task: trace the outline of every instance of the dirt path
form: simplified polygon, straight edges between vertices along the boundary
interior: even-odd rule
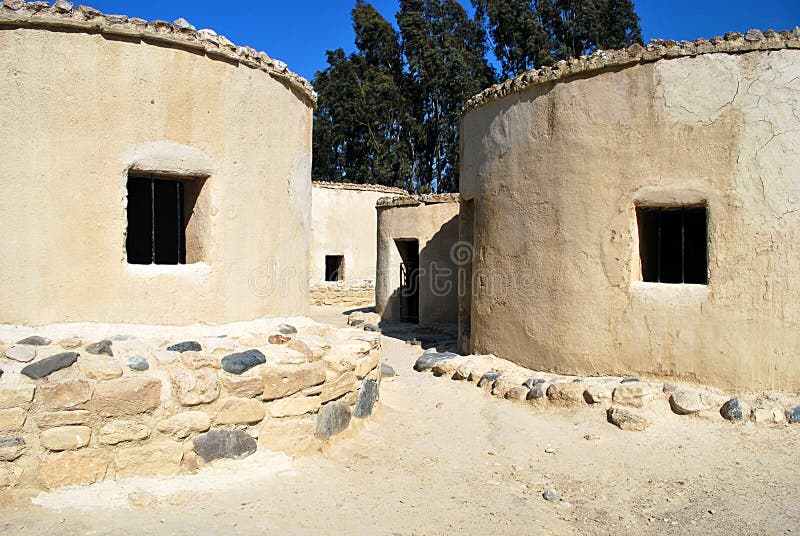
[[[800,427],[736,426],[665,414],[646,433],[624,432],[603,421],[602,410],[586,407],[575,410],[538,409],[494,398],[466,382],[456,382],[416,373],[410,368],[421,349],[385,337],[384,358],[398,370],[398,376],[382,384],[382,411],[354,437],[340,441],[324,454],[293,460],[270,453],[179,479],[146,479],[45,495],[32,505],[25,496],[9,496],[0,502],[0,533],[167,534],[305,534],[309,533],[396,534],[505,533],[526,534],[786,534],[800,530],[800,473],[797,460]],[[144,501],[158,501],[144,508],[128,506],[127,497],[132,492]],[[549,487],[558,491],[559,501],[547,502],[540,494]],[[339,313],[331,313],[326,321],[339,323]],[[93,502],[106,506],[84,508]]]

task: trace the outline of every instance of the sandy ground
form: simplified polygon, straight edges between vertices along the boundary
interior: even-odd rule
[[[485,534],[788,534],[800,531],[800,472],[798,468],[800,425],[772,426],[736,425],[673,415],[666,409],[647,432],[624,432],[605,422],[603,410],[587,406],[577,409],[536,408],[494,398],[467,382],[457,382],[414,372],[411,367],[421,349],[384,337],[384,360],[397,368],[398,377],[383,382],[381,413],[365,424],[359,435],[339,441],[326,453],[293,460],[266,452],[191,476],[168,479],[141,479],[34,496],[17,493],[0,496],[0,534],[309,534]],[[344,320],[339,311],[314,309],[315,319],[343,326]],[[126,500],[130,494],[154,503],[146,507],[134,507]],[[540,494],[549,487],[558,491],[559,501],[546,502]]]

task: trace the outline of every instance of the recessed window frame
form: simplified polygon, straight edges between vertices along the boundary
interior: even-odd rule
[[[639,280],[647,284],[668,285],[696,285],[707,286],[710,280],[709,263],[710,240],[708,231],[709,213],[708,202],[665,204],[655,204],[639,203],[635,204],[635,226],[638,236],[637,251],[639,270]],[[676,260],[676,252],[681,258]]]
[[[178,176],[162,173],[129,171],[126,183],[127,199],[125,245],[125,261],[130,266],[183,266],[201,262],[202,247],[197,236],[188,237],[188,231],[205,178]],[[159,236],[164,244],[167,234],[171,243],[159,249]]]

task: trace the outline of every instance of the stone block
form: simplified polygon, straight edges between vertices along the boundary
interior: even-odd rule
[[[154,441],[141,446],[124,448],[117,451],[114,457],[114,461],[118,477],[125,478],[140,476],[174,475],[179,473],[183,450],[182,444],[174,441],[165,440],[163,441]]]
[[[307,388],[322,384],[326,380],[325,365],[320,361],[295,365],[284,365],[272,366],[264,369],[261,374],[264,384],[262,399],[268,401],[286,397]]]
[[[103,340],[96,343],[91,344],[86,347],[86,352],[90,354],[97,355],[103,354],[109,356],[113,356],[112,345],[112,341],[108,340]]]
[[[105,417],[118,417],[135,415],[151,411],[160,405],[162,384],[160,380],[155,378],[138,376],[105,381],[97,384],[92,399],[92,406],[95,412]]]
[[[31,400],[33,400],[33,393],[36,388],[32,385],[16,385],[12,387],[0,387],[0,408],[4,409],[9,408],[28,408],[31,404]]]
[[[277,417],[297,416],[318,411],[321,405],[321,400],[319,396],[313,396],[311,397],[304,397],[286,398],[272,402],[269,406],[270,416]]]
[[[353,417],[360,418],[365,418],[371,416],[375,404],[378,399],[379,390],[377,382],[372,380],[365,380],[360,388],[353,412]]]
[[[309,414],[296,417],[288,417],[266,420],[262,425],[259,433],[258,444],[260,448],[291,454],[305,452],[313,446],[317,417]]]
[[[36,348],[32,346],[13,346],[4,352],[5,357],[19,362],[26,363],[33,361],[36,357],[37,353]]]
[[[27,415],[27,411],[22,408],[11,408],[0,410],[0,432],[11,432],[20,430],[23,426]]]
[[[585,403],[584,392],[586,389],[586,383],[582,382],[561,382],[551,384],[547,390],[547,397],[553,402],[557,402],[566,405],[579,405]]]
[[[773,404],[763,403],[752,409],[750,417],[752,422],[759,424],[775,424],[784,423],[786,419],[784,410],[780,407]]]
[[[723,418],[732,422],[740,422],[744,420],[747,413],[748,413],[747,406],[738,399],[739,398],[734,397],[725,402],[720,409],[720,414]]]
[[[195,452],[207,463],[214,460],[223,458],[240,459],[249,456],[257,450],[257,445],[256,440],[242,430],[212,430],[212,431],[202,434],[195,438],[193,443]]]
[[[619,408],[609,408],[607,412],[608,421],[623,430],[630,431],[643,431],[648,428],[651,424],[647,419],[628,410]]]
[[[138,441],[146,439],[150,437],[151,431],[149,427],[136,421],[120,420],[110,422],[104,425],[100,430],[98,435],[100,443],[104,445],[116,445],[123,442]]]
[[[636,407],[643,407],[646,402],[650,401],[653,397],[653,392],[649,385],[640,381],[632,381],[626,382],[624,381],[614,388],[613,399],[613,403]]]
[[[215,372],[208,370],[200,370],[192,372],[183,371],[172,374],[172,392],[175,399],[184,406],[193,406],[213,402],[219,395],[219,386],[218,377]]]
[[[301,337],[299,338],[295,338],[288,342],[287,347],[288,348],[301,354],[306,359],[310,361],[320,360],[325,354],[325,350],[313,341],[306,338]]]
[[[599,383],[595,383],[588,386],[585,391],[585,397],[587,401],[592,404],[596,404],[608,402],[612,400],[614,391],[618,383],[606,382],[601,382]]]
[[[334,401],[323,406],[319,413],[315,430],[315,437],[325,440],[330,438],[344,431],[349,426],[352,415],[350,408],[344,401]]]
[[[266,363],[266,358],[263,353],[255,349],[245,351],[228,355],[222,358],[221,365],[224,370],[231,374],[240,375],[252,368],[262,364]]]
[[[23,469],[17,465],[12,463],[0,463],[0,490],[7,489],[16,486],[22,475]]]
[[[109,453],[100,449],[83,449],[78,451],[71,451],[48,454],[39,466],[37,472],[39,480],[46,489],[53,489],[64,486],[93,484],[101,481],[105,478],[110,462]]]
[[[160,432],[174,435],[179,438],[183,439],[196,432],[206,432],[211,426],[211,418],[207,413],[200,411],[188,411],[179,413],[160,422],[157,427]]]
[[[88,445],[91,437],[91,428],[84,426],[66,426],[46,429],[40,435],[40,442],[43,447],[49,450],[54,451],[76,450],[84,447]]]
[[[521,401],[525,401],[531,389],[523,386],[515,386],[508,389],[504,394],[504,398],[508,400]]]
[[[262,402],[254,399],[244,398],[228,398],[223,400],[214,420],[219,424],[254,424],[263,420],[266,415],[266,410]]]
[[[214,369],[221,369],[221,360],[216,356],[193,351],[182,352],[180,358],[183,364],[189,369],[196,370],[205,368]]]
[[[12,462],[22,455],[26,448],[26,444],[23,438],[18,436],[6,436],[0,435],[0,461]]]
[[[81,371],[87,378],[101,381],[115,379],[121,377],[123,373],[122,367],[118,361],[112,358],[105,357],[101,357],[94,355],[82,355],[78,361],[78,365]]]
[[[65,352],[48,357],[31,363],[22,369],[21,374],[33,379],[42,379],[57,371],[70,367],[77,361],[79,354],[74,352]]]
[[[35,419],[36,423],[39,428],[46,428],[77,425],[85,424],[89,420],[90,412],[86,410],[71,410],[69,411],[63,411],[41,412],[35,415]]]
[[[39,385],[36,390],[36,400],[41,403],[42,407],[46,409],[68,409],[81,407],[91,399],[94,389],[93,382],[85,379],[78,379]]]
[[[341,397],[348,393],[355,391],[358,387],[358,382],[355,373],[351,372],[343,373],[337,380],[326,382],[321,393],[321,402],[324,403]]]
[[[372,350],[365,356],[357,359],[354,372],[359,380],[363,380],[368,374],[380,364],[380,352],[376,350]]]
[[[694,390],[677,390],[671,394],[669,401],[672,411],[679,415],[687,415],[696,413],[708,409],[708,405],[703,400],[700,393]]]
[[[223,389],[227,394],[239,397],[248,398],[253,398],[262,394],[264,390],[264,379],[259,375],[250,377],[248,376],[221,376],[220,381]]]

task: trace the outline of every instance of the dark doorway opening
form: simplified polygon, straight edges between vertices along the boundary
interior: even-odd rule
[[[345,276],[344,256],[333,255],[333,256],[325,256],[325,281],[329,282],[340,281],[344,280],[344,274]]]
[[[395,242],[402,261],[400,267],[400,319],[402,322],[419,323],[419,298],[420,288],[419,244],[418,240],[412,239],[397,239]]]
[[[640,253],[643,281],[648,282],[680,284],[708,284],[707,235],[707,213],[705,204],[673,207],[649,207],[641,206],[636,209],[639,234]]]

